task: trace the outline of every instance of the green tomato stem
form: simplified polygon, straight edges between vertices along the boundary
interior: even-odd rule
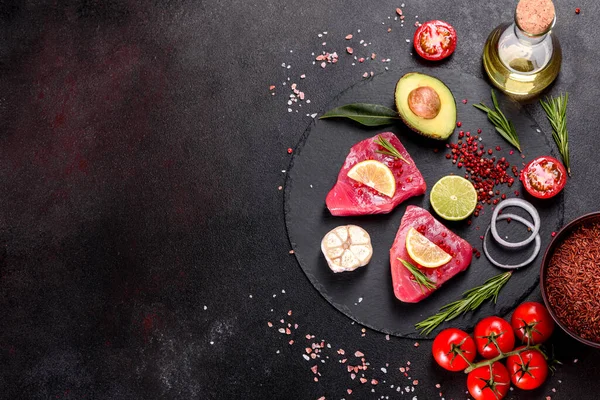
[[[521,349],[515,350],[505,353],[500,352],[500,354],[492,359],[481,361],[475,364],[469,363],[470,366],[463,371],[468,374],[475,369],[484,366],[490,366],[494,363],[501,360],[514,355],[517,355],[525,351],[532,350],[532,349],[537,350],[544,354],[540,349],[541,345],[539,344],[531,346],[529,344]]]

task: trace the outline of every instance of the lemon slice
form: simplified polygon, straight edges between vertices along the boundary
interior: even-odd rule
[[[393,197],[396,189],[396,183],[395,178],[391,170],[384,164],[375,160],[367,160],[358,163],[355,165],[348,171],[347,176],[352,179],[374,189],[380,193],[389,197]]]
[[[430,201],[433,208],[439,216],[447,220],[454,221],[462,220],[470,216],[476,208],[477,202],[477,193],[472,183],[462,177],[454,175],[449,175],[441,178],[432,188],[430,194]]]
[[[409,255],[415,262],[426,268],[436,268],[449,262],[452,258],[451,256],[412,227],[408,231],[406,238],[406,248]]]

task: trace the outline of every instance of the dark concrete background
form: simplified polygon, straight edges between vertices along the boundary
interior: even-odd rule
[[[387,63],[352,66],[344,51],[348,32],[370,44],[362,51],[391,59],[389,67],[406,70],[423,63],[410,54],[414,20],[445,19],[457,28],[460,46],[443,66],[481,76],[480,56],[486,36],[494,26],[513,17],[514,1],[451,2],[404,0],[405,25],[393,19],[402,2],[242,1],[85,1],[78,2],[2,1],[0,9],[0,397],[8,399],[289,398],[441,398],[466,398],[465,377],[437,369],[429,355],[430,342],[394,339],[357,326],[323,300],[290,255],[283,218],[282,191],[289,156],[285,150],[295,144],[312,119],[305,115],[319,112],[338,93],[361,79],[364,71],[382,72]],[[561,75],[550,93],[570,92],[569,123],[573,177],[565,190],[566,220],[597,209],[598,107],[598,2],[557,2],[559,35],[564,57]],[[598,388],[598,354],[557,332],[552,342],[563,364],[542,388],[532,393],[511,392],[511,399],[595,399]],[[352,381],[338,351],[341,347],[355,366],[354,351],[361,350],[370,364],[364,376],[380,380],[377,386]],[[322,69],[311,60],[323,50],[339,52],[340,62]],[[286,105],[292,83],[296,82],[312,103]],[[327,344],[315,361],[304,360],[305,348],[323,340]],[[525,108],[550,133],[541,108],[533,103]],[[397,386],[414,387],[414,392],[398,395]],[[398,370],[410,361],[410,380]],[[310,368],[318,363],[318,383]],[[290,335],[278,333],[290,323]]]

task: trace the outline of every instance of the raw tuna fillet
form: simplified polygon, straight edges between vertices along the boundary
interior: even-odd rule
[[[332,215],[337,216],[346,216],[389,213],[399,204],[410,197],[425,194],[426,184],[423,177],[410,156],[397,137],[392,132],[384,132],[355,144],[351,149],[339,173],[337,182],[326,197],[326,204]],[[387,165],[395,176],[396,184],[396,191],[391,198],[353,180],[347,176],[348,171],[356,164],[369,159],[377,160]],[[383,148],[374,142],[379,135],[389,141],[409,163],[384,154],[376,153]]]
[[[472,248],[470,244],[455,234],[434,218],[428,211],[416,206],[408,206],[403,218],[390,252],[391,271],[394,294],[402,302],[416,303],[427,297],[437,289],[431,290],[425,288],[421,289],[420,285],[414,280],[413,276],[398,259],[403,259],[418,267],[438,288],[445,282],[468,267],[472,259]],[[446,264],[436,268],[423,268],[410,258],[406,249],[406,237],[408,230],[413,227],[427,238],[452,256],[452,260]]]

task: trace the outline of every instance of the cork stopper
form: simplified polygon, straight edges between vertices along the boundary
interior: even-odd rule
[[[531,35],[539,35],[548,31],[552,26],[555,16],[555,8],[552,0],[520,0],[516,9],[516,21],[520,29]]]

